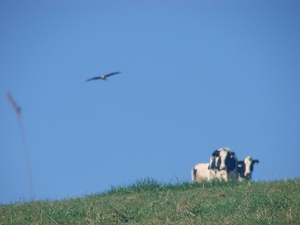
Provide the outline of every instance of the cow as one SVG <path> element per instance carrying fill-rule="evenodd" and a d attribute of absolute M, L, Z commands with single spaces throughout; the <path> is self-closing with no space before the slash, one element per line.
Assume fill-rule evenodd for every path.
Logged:
<path fill-rule="evenodd" d="M 237 167 L 238 179 L 240 181 L 247 180 L 251 180 L 254 167 L 254 165 L 258 164 L 260 160 L 254 159 L 253 160 L 251 156 L 247 156 L 243 161 L 238 161 Z"/>
<path fill-rule="evenodd" d="M 229 148 L 227 147 L 223 148 L 221 148 L 217 150 L 215 150 L 212 154 L 215 160 L 215 162 L 210 162 L 212 163 L 208 166 L 211 167 L 216 167 L 220 174 L 221 175 L 218 176 L 227 181 L 230 179 L 236 179 L 238 178 L 237 169 L 237 165 L 238 161 L 236 157 L 234 152 Z"/>
<path fill-rule="evenodd" d="M 200 182 L 204 180 L 208 180 L 215 179 L 223 180 L 223 179 L 227 181 L 230 179 L 237 179 L 237 163 L 238 161 L 236 157 L 235 158 L 235 153 L 233 152 L 228 148 L 222 148 L 215 150 L 212 154 L 210 159 L 210 163 L 203 163 L 195 165 L 191 172 L 193 182 Z"/>

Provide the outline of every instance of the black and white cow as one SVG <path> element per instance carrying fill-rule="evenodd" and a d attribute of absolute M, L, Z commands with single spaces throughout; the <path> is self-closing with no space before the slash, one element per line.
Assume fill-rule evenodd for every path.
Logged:
<path fill-rule="evenodd" d="M 219 149 L 214 151 L 210 159 L 210 163 L 203 163 L 195 165 L 191 172 L 193 182 L 200 182 L 204 180 L 218 179 L 221 180 L 223 179 L 227 181 L 230 179 L 237 179 L 237 162 L 238 162 L 234 152 L 233 152 L 228 148 L 221 148 Z"/>
<path fill-rule="evenodd" d="M 247 156 L 243 161 L 238 161 L 237 169 L 238 175 L 239 182 L 240 181 L 247 180 L 251 180 L 252 175 L 254 167 L 254 165 L 258 164 L 259 162 L 259 160 L 255 159 L 257 160 L 252 159 L 252 157 L 251 156 Z"/>
<path fill-rule="evenodd" d="M 218 176 L 227 181 L 230 179 L 236 179 L 238 178 L 237 169 L 237 165 L 238 161 L 236 157 L 234 152 L 229 148 L 225 147 L 226 148 L 221 148 L 217 150 L 214 151 L 212 155 L 216 161 L 211 163 L 210 167 L 216 167 L 220 174 L 221 175 Z"/>

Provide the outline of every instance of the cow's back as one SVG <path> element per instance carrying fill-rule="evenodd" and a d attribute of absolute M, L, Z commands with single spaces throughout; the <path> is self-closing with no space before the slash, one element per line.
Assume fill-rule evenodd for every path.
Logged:
<path fill-rule="evenodd" d="M 210 180 L 214 178 L 216 178 L 215 171 L 213 170 L 208 169 L 209 165 L 209 163 L 199 163 L 201 164 L 197 164 L 192 170 L 192 181 L 195 182 L 200 182 Z"/>

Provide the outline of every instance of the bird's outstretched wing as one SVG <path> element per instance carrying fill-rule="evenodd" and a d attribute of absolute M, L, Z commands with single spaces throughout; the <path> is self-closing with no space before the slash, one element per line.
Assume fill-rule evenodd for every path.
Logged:
<path fill-rule="evenodd" d="M 119 72 L 112 72 L 110 73 L 109 73 L 105 75 L 103 76 L 106 77 L 107 77 L 121 73 Z"/>
<path fill-rule="evenodd" d="M 97 77 L 93 77 L 86 80 L 86 82 L 93 80 L 96 80 L 101 78 L 101 76 L 95 76 Z"/>

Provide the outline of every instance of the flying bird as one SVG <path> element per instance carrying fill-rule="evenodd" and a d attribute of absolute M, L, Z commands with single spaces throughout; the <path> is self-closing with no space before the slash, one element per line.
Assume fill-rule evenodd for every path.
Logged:
<path fill-rule="evenodd" d="M 86 80 L 86 81 L 97 80 L 97 79 L 108 80 L 106 78 L 113 75 L 119 74 L 121 72 L 112 72 L 104 75 L 98 76 L 96 76 L 91 78 Z"/>

